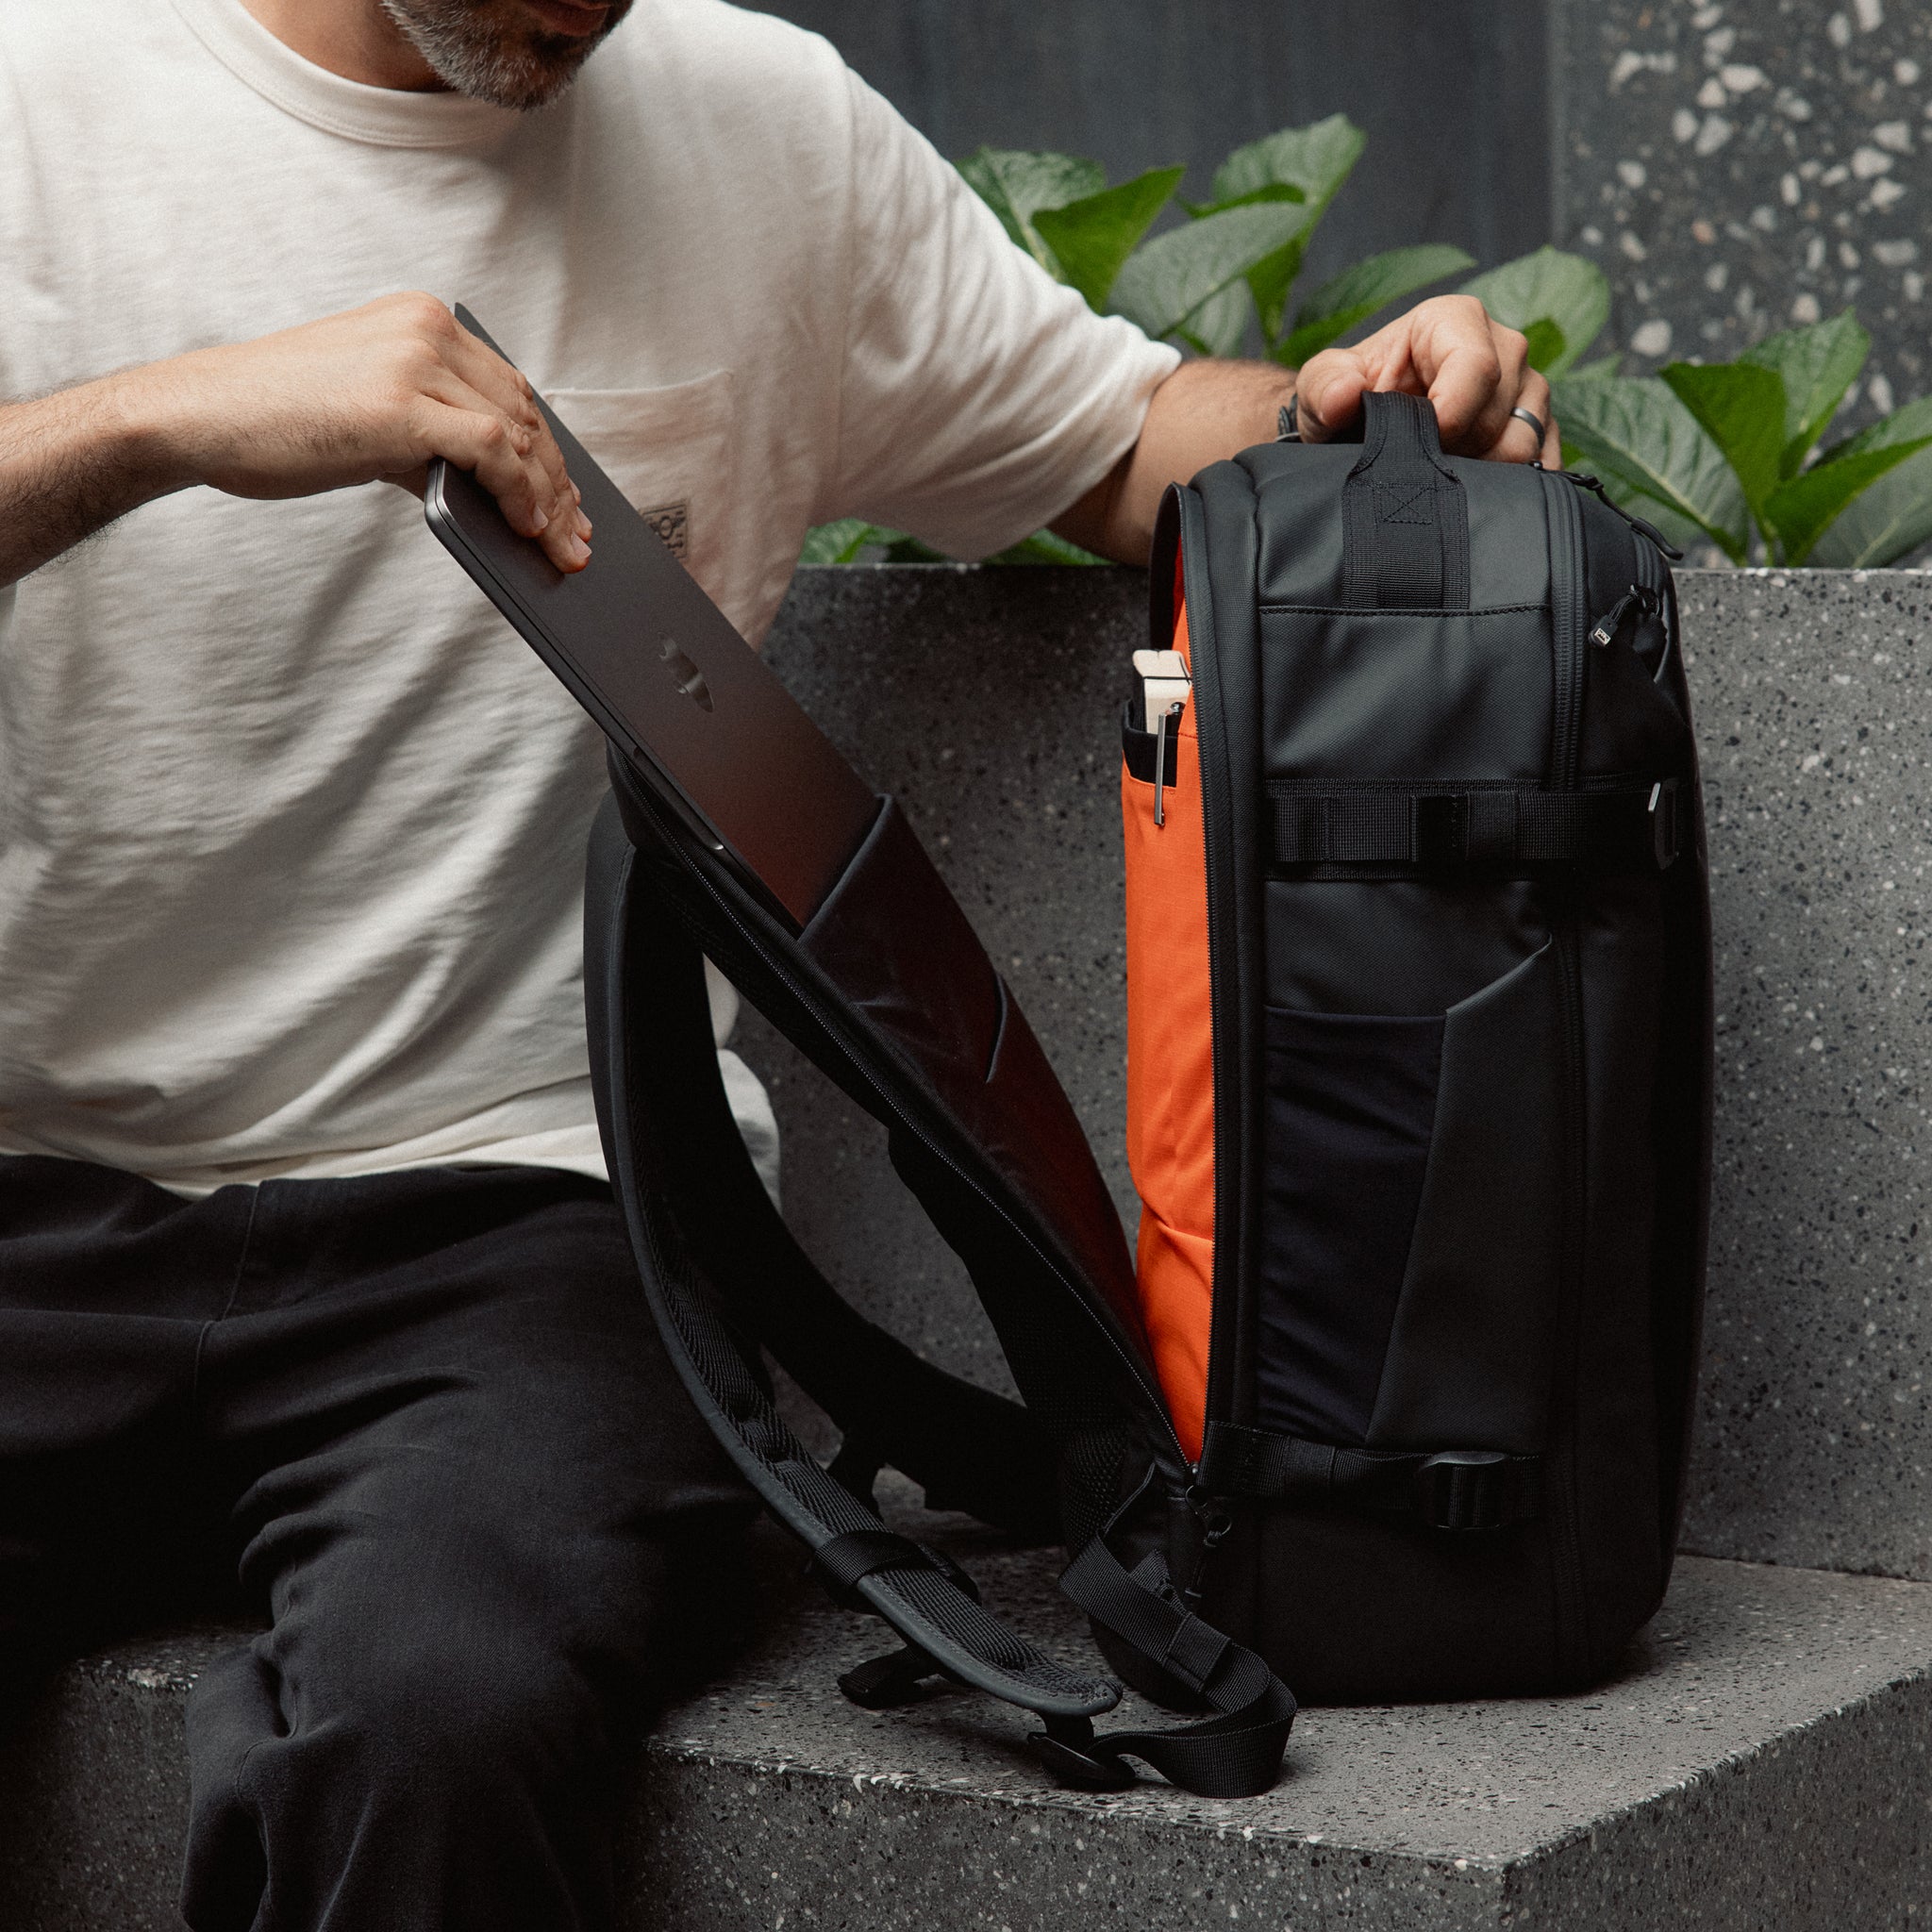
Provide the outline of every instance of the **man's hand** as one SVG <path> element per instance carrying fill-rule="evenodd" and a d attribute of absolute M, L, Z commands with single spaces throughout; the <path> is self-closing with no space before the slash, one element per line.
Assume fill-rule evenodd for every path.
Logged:
<path fill-rule="evenodd" d="M 1528 366 L 1526 337 L 1492 319 L 1474 296 L 1449 295 L 1428 299 L 1353 347 L 1324 350 L 1311 358 L 1297 375 L 1299 431 L 1306 442 L 1326 441 L 1355 420 L 1364 391 L 1398 391 L 1428 396 L 1435 406 L 1442 447 L 1453 454 L 1524 463 L 1538 457 L 1551 469 L 1560 466 L 1560 448 L 1547 380 Z M 1511 410 L 1520 407 L 1533 413 L 1545 426 L 1542 438 Z"/>
<path fill-rule="evenodd" d="M 1426 301 L 1354 347 L 1324 351 L 1294 374 L 1269 363 L 1206 360 L 1185 362 L 1156 391 L 1138 443 L 1105 478 L 1052 525 L 1057 534 L 1121 562 L 1146 564 L 1158 505 L 1167 487 L 1250 445 L 1274 440 L 1279 408 L 1297 394 L 1300 432 L 1310 442 L 1329 441 L 1357 418 L 1364 391 L 1401 391 L 1429 396 L 1436 408 L 1443 448 L 1457 454 L 1558 467 L 1560 444 L 1545 379 L 1527 366 L 1527 341 L 1521 333 L 1494 322 L 1474 296 L 1444 296 Z M 1530 426 L 1509 411 L 1526 408 L 1545 425 L 1541 445 Z"/>
<path fill-rule="evenodd" d="M 590 525 L 525 379 L 458 324 L 450 310 L 431 296 L 414 293 L 381 298 L 358 309 L 244 343 L 199 350 L 0 411 L 0 587 L 14 580 L 139 504 L 198 483 L 250 498 L 289 498 L 385 479 L 420 493 L 429 460 L 439 456 L 477 475 L 517 530 L 538 539 L 559 570 L 579 570 L 589 558 Z"/>

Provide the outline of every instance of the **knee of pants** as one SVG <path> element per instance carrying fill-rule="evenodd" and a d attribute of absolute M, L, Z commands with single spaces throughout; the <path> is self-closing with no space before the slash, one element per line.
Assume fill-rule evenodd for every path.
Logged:
<path fill-rule="evenodd" d="M 263 1778 L 284 1792 L 322 1784 L 354 1790 L 379 1806 L 386 1790 L 410 1807 L 457 1807 L 520 1788 L 532 1797 L 606 1767 L 631 1731 L 639 1702 L 633 1660 L 585 1640 L 581 1627 L 531 1628 L 521 1620 L 491 1616 L 470 1605 L 452 1605 L 445 1616 L 377 1621 L 345 1617 L 265 1635 L 256 1641 L 254 1666 L 201 1686 L 197 1754 L 239 1765 L 253 1755 L 252 1785 Z"/>
<path fill-rule="evenodd" d="M 615 1748 L 622 1739 L 600 1682 L 558 1647 L 520 1641 L 453 1617 L 438 1641 L 411 1641 L 376 1627 L 351 1634 L 334 1656 L 275 1658 L 272 1636 L 214 1668 L 199 1683 L 189 1709 L 192 1800 L 183 1886 L 183 1914 L 197 1932 L 261 1932 L 261 1927 L 498 1924 L 471 1896 L 495 1890 L 549 1901 L 527 1924 L 577 1924 L 562 1905 L 573 1885 L 595 1880 L 600 1837 L 623 1786 Z M 379 1922 L 367 1911 L 371 1886 L 396 1912 Z"/>
<path fill-rule="evenodd" d="M 553 1643 L 538 1633 L 479 1627 L 475 1620 L 457 1620 L 434 1640 L 397 1641 L 377 1636 L 333 1681 L 310 1687 L 317 1716 L 353 1753 L 367 1774 L 443 1788 L 455 1798 L 480 1788 L 500 1790 L 507 1783 L 540 1786 L 568 1779 L 608 1757 L 629 1727 L 635 1703 L 622 1665 L 600 1670 L 571 1656 L 563 1630 Z"/>

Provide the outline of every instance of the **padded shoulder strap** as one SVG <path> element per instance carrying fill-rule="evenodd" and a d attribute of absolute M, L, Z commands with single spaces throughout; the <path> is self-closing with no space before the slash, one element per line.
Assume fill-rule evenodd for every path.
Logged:
<path fill-rule="evenodd" d="M 702 1091 L 693 1060 L 711 1054 L 701 954 L 675 921 L 649 917 L 631 887 L 638 860 L 608 807 L 594 832 L 587 908 L 587 1002 L 606 1148 L 613 1187 L 629 1226 L 644 1292 L 688 1392 L 764 1504 L 806 1543 L 837 1591 L 882 1614 L 939 1671 L 1046 1717 L 1080 1720 L 1113 1707 L 1120 1693 L 1110 1680 L 1071 1672 L 1050 1659 L 979 1606 L 932 1554 L 889 1531 L 877 1513 L 818 1464 L 780 1418 L 753 1365 L 747 1339 L 732 1325 L 735 1309 L 697 1261 L 675 1208 L 686 1200 L 676 1149 L 680 1102 Z M 650 1047 L 626 1024 L 631 1008 L 652 1015 Z"/>
<path fill-rule="evenodd" d="M 641 860 L 608 805 L 593 834 L 587 896 L 586 974 L 592 1066 L 611 1179 L 628 1224 L 647 1301 L 688 1392 L 767 1507 L 811 1549 L 819 1574 L 841 1602 L 878 1612 L 901 1633 L 906 1648 L 841 1678 L 846 1693 L 868 1707 L 897 1702 L 918 1679 L 938 1673 L 1041 1714 L 1046 1728 L 1032 1740 L 1042 1760 L 1065 1781 L 1111 1789 L 1132 1781 L 1124 1757 L 1138 1755 L 1188 1790 L 1223 1797 L 1265 1790 L 1277 1774 L 1295 1704 L 1259 1657 L 1186 1618 L 1216 1652 L 1208 1671 L 1194 1673 L 1202 1643 L 1162 1641 L 1147 1661 L 1215 1708 L 1215 1718 L 1173 1731 L 1094 1737 L 1091 1718 L 1118 1702 L 1117 1685 L 1064 1669 L 980 1607 L 971 1580 L 944 1557 L 891 1531 L 862 1497 L 817 1464 L 778 1416 L 757 1370 L 752 1338 L 774 1329 L 854 1431 L 870 1428 L 889 1459 L 994 1522 L 1006 1502 L 1023 1514 L 1056 1457 L 1027 1434 L 1032 1419 L 931 1369 L 848 1309 L 784 1233 L 749 1168 L 719 1085 L 698 946 L 671 907 L 640 888 Z M 1006 1341 L 1039 1364 L 1051 1345 L 1050 1332 L 1024 1335 L 989 1288 L 999 1250 L 982 1231 L 999 1217 L 961 1178 L 925 1172 L 910 1137 L 894 1137 L 894 1158 L 974 1271 Z M 1174 1613 L 1167 1594 L 1115 1563 L 1096 1536 L 1080 1533 L 1090 1571 L 1120 1570 L 1118 1585 L 1074 1598 L 1133 1648 Z M 1059 1441 L 1080 1440 L 1079 1414 L 1106 1404 L 1077 1377 Z M 993 1428 L 979 1456 L 961 1419 L 976 1414 Z M 648 1015 L 649 1050 L 629 1017 Z M 841 1366 L 838 1337 L 859 1352 Z M 787 1289 L 803 1298 L 788 1314 Z M 867 1371 L 880 1385 L 860 1392 Z"/>

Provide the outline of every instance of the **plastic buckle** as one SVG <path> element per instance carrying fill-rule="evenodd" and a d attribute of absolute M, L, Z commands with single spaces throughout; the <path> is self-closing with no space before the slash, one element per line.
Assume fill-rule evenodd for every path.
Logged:
<path fill-rule="evenodd" d="M 1133 1788 L 1140 1780 L 1123 1758 L 1093 1755 L 1094 1735 L 1090 1719 L 1048 1716 L 1043 1720 L 1046 1729 L 1029 1734 L 1028 1744 L 1036 1757 L 1060 1781 L 1076 1789 L 1099 1791 L 1121 1791 Z"/>
<path fill-rule="evenodd" d="M 1679 855 L 1678 779 L 1667 778 L 1653 785 L 1647 808 L 1650 828 L 1652 856 L 1659 872 L 1668 870 Z"/>
<path fill-rule="evenodd" d="M 1503 1520 L 1503 1499 L 1500 1471 L 1509 1458 L 1500 1451 L 1453 1450 L 1433 1455 L 1418 1468 L 1415 1477 L 1416 1503 L 1424 1521 L 1437 1529 L 1457 1532 L 1498 1527 Z"/>
<path fill-rule="evenodd" d="M 931 1676 L 951 1674 L 920 1647 L 908 1642 L 897 1651 L 870 1659 L 839 1676 L 837 1685 L 847 1699 L 863 1708 L 881 1711 L 911 1702 L 920 1695 L 923 1684 Z"/>

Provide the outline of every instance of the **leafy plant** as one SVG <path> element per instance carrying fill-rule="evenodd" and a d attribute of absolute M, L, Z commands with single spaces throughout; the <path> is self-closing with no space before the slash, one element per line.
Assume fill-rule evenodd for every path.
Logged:
<path fill-rule="evenodd" d="M 1610 287 L 1593 262 L 1548 245 L 1462 283 L 1495 317 L 1527 335 L 1530 364 L 1550 377 L 1567 460 L 1597 471 L 1612 497 L 1685 544 L 1710 542 L 1733 561 L 1870 567 L 1890 562 L 1932 539 L 1932 397 L 1912 404 L 1813 457 L 1814 448 L 1862 368 L 1871 344 L 1854 313 L 1769 337 L 1729 363 L 1672 363 L 1654 378 L 1622 378 L 1617 355 L 1583 361 L 1609 317 Z M 1181 205 L 1186 219 L 1156 235 L 1150 231 L 1174 201 L 1185 170 L 1168 166 L 1110 186 L 1098 163 L 1063 155 L 982 149 L 958 166 L 1019 246 L 1099 311 L 1124 314 L 1147 333 L 1205 356 L 1237 355 L 1256 329 L 1265 355 L 1296 368 L 1397 301 L 1475 265 L 1462 250 L 1436 243 L 1387 250 L 1352 265 L 1296 301 L 1305 253 L 1317 225 L 1360 158 L 1365 136 L 1341 114 L 1238 147 L 1216 170 L 1207 202 Z M 809 533 L 804 562 L 937 561 L 941 555 L 907 534 L 850 519 Z M 989 560 L 1023 564 L 1101 561 L 1045 530 Z"/>
<path fill-rule="evenodd" d="M 1185 169 L 1162 167 L 1110 186 L 1098 163 L 1058 154 L 982 149 L 958 164 L 962 175 L 996 213 L 1010 239 L 1057 279 L 1077 290 L 1094 310 L 1125 315 L 1149 335 L 1206 355 L 1234 355 L 1257 324 L 1265 354 L 1295 367 L 1391 304 L 1475 264 L 1461 249 L 1434 244 L 1386 251 L 1345 269 L 1291 308 L 1308 240 L 1363 151 L 1364 136 L 1342 115 L 1303 128 L 1287 129 L 1234 151 L 1216 171 L 1207 203 L 1181 205 L 1186 220 L 1150 238 L 1154 224 L 1174 201 Z M 803 556 L 806 562 L 939 560 L 939 553 L 900 532 L 851 520 L 811 531 Z M 1099 561 L 1047 531 L 990 560 L 1002 563 Z"/>
<path fill-rule="evenodd" d="M 1672 363 L 1652 379 L 1580 371 L 1553 387 L 1568 460 L 1596 469 L 1616 500 L 1648 516 L 1679 541 L 1709 541 L 1738 565 L 1760 556 L 1773 564 L 1873 567 L 1894 560 L 1932 538 L 1932 456 L 1911 462 L 1932 447 L 1932 398 L 1909 405 L 1807 460 L 1864 364 L 1871 341 L 1850 309 L 1832 319 L 1770 336 L 1729 363 Z"/>

